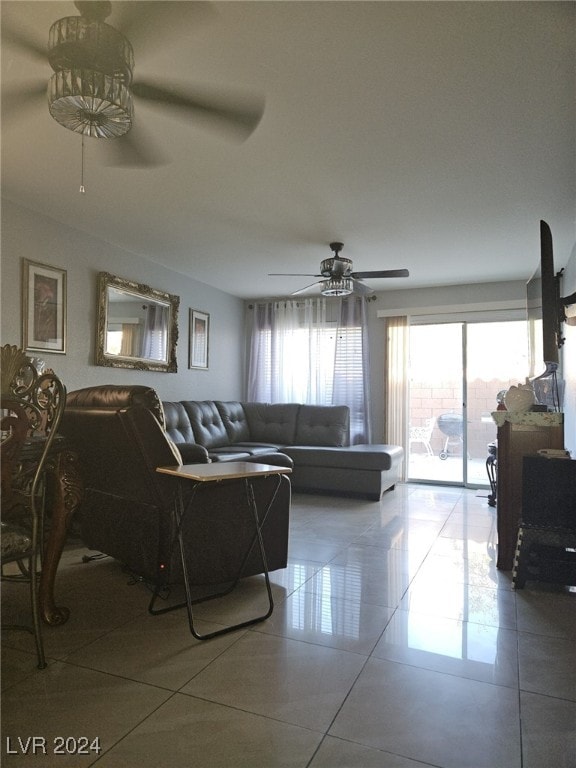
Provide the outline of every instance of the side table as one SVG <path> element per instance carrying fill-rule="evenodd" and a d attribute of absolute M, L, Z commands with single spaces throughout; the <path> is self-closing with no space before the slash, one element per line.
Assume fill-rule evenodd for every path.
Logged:
<path fill-rule="evenodd" d="M 290 468 L 242 461 L 238 462 L 222 462 L 161 467 L 156 468 L 158 472 L 174 476 L 180 480 L 173 510 L 174 520 L 181 560 L 187 602 L 173 608 L 186 606 L 191 634 L 199 640 L 206 640 L 265 620 L 272 614 L 274 606 L 262 533 L 262 529 L 269 511 L 278 491 L 283 475 L 292 473 Z M 240 567 L 231 587 L 205 598 L 193 600 L 189 580 L 182 529 L 184 515 L 193 514 L 193 507 L 198 491 L 212 483 L 229 481 L 243 479 L 248 506 L 252 514 L 254 525 L 254 537 L 243 559 Z M 268 600 L 268 608 L 266 613 L 206 634 L 200 634 L 194 626 L 193 605 L 199 602 L 220 597 L 231 592 L 242 578 L 244 567 L 255 543 L 257 543 L 262 563 Z M 277 483 L 265 510 L 259 515 L 252 483 L 258 477 L 277 476 Z M 185 500 L 185 484 L 192 483 L 192 494 Z"/>

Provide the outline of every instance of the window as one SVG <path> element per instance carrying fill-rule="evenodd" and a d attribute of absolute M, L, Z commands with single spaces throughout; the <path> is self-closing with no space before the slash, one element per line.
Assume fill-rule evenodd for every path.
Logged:
<path fill-rule="evenodd" d="M 310 299 L 305 301 L 267 302 L 252 307 L 248 400 L 269 402 L 295 402 L 323 405 L 348 405 L 350 412 L 352 442 L 369 442 L 367 386 L 368 368 L 366 330 L 364 319 L 364 300 L 354 296 L 351 300 Z"/>

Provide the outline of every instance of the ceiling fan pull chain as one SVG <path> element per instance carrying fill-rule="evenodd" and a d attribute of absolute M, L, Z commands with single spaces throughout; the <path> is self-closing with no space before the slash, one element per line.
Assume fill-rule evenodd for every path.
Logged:
<path fill-rule="evenodd" d="M 85 149 L 85 137 L 83 133 L 81 139 L 82 140 L 81 151 L 81 182 L 79 190 L 80 194 L 85 194 L 84 177 L 84 171 Z"/>

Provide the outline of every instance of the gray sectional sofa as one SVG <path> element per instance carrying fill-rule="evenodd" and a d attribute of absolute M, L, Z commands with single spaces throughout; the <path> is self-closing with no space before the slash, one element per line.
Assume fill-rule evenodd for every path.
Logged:
<path fill-rule="evenodd" d="M 183 463 L 194 463 L 205 460 L 220 461 L 259 459 L 273 463 L 273 453 L 286 454 L 294 463 L 291 480 L 294 490 L 356 494 L 379 500 L 385 490 L 392 489 L 399 478 L 404 453 L 402 447 L 391 445 L 349 445 L 349 409 L 345 406 L 316 406 L 293 403 L 279 404 L 208 400 L 208 401 L 163 401 L 165 429 L 181 454 Z"/>

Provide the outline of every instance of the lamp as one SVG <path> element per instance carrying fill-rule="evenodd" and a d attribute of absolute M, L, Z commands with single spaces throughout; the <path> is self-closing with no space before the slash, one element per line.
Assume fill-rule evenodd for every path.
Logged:
<path fill-rule="evenodd" d="M 321 294 L 325 296 L 345 296 L 350 295 L 353 291 L 353 281 L 349 278 L 331 278 L 322 282 Z"/>
<path fill-rule="evenodd" d="M 49 82 L 48 91 L 49 111 L 53 118 L 67 129 L 96 138 L 113 138 L 123 135 L 131 128 L 133 116 L 132 98 L 129 90 L 134 62 L 133 50 L 130 43 L 123 35 L 103 21 L 96 12 L 100 4 L 94 3 L 92 16 L 66 17 L 55 22 L 50 29 L 48 45 L 48 57 L 54 72 Z"/>

